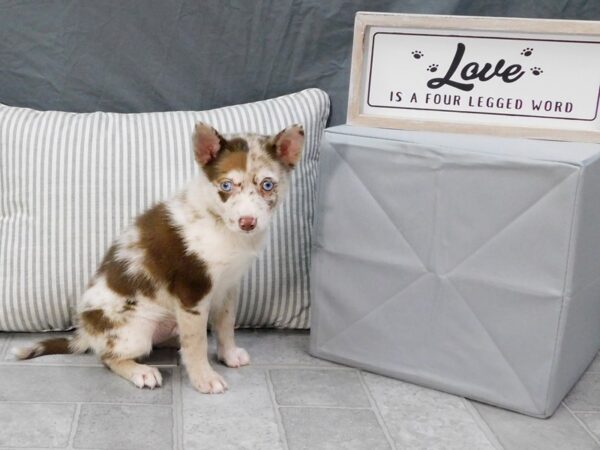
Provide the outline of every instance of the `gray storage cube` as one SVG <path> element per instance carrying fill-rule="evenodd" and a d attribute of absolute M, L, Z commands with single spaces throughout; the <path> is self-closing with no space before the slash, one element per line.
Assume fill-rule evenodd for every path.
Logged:
<path fill-rule="evenodd" d="M 549 417 L 595 356 L 600 343 L 600 145 L 413 132 L 342 126 L 327 130 L 321 153 L 321 166 L 312 263 L 312 315 L 311 352 L 317 356 L 540 417 Z"/>

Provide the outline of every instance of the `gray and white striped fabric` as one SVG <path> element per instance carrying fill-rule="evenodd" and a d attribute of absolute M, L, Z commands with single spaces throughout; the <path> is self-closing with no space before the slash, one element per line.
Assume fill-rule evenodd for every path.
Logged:
<path fill-rule="evenodd" d="M 243 281 L 237 320 L 240 326 L 305 328 L 309 327 L 309 282 L 310 244 L 320 139 L 329 113 L 329 99 L 325 93 L 314 88 L 298 93 L 260 102 L 202 112 L 173 112 L 132 114 L 44 112 L 0 105 L 0 329 L 8 331 L 59 330 L 70 328 L 75 304 L 110 243 L 135 216 L 152 204 L 171 195 L 197 172 L 191 152 L 191 135 L 195 121 L 206 121 L 224 133 L 241 132 L 274 133 L 293 123 L 305 125 L 306 141 L 302 162 L 294 173 L 289 196 L 276 216 L 266 248 Z"/>

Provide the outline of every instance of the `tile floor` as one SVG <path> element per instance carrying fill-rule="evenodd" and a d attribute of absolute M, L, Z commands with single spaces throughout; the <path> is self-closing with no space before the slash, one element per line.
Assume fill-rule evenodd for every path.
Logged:
<path fill-rule="evenodd" d="M 600 362 L 596 361 L 550 420 L 535 419 L 432 390 L 312 358 L 307 352 L 309 335 L 304 332 L 260 331 L 240 331 L 238 343 L 247 348 L 254 360 L 251 366 L 236 370 L 214 364 L 230 383 L 227 395 L 203 396 L 192 389 L 173 349 L 158 350 L 149 361 L 161 368 L 165 386 L 154 390 L 139 390 L 106 370 L 93 355 L 48 356 L 25 362 L 15 362 L 9 352 L 10 347 L 37 339 L 40 335 L 0 333 L 0 448 L 40 449 L 55 448 L 86 449 L 247 449 L 258 450 L 281 449 L 519 449 L 600 449 Z"/>

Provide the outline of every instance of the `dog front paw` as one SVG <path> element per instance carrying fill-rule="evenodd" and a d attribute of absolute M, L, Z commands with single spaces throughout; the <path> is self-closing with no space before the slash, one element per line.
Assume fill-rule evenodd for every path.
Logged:
<path fill-rule="evenodd" d="M 238 368 L 242 366 L 248 365 L 250 363 L 250 359 L 249 355 L 245 349 L 237 347 L 233 347 L 233 348 L 226 350 L 218 352 L 218 359 L 222 362 L 227 366 L 231 368 Z"/>
<path fill-rule="evenodd" d="M 223 377 L 216 372 L 211 368 L 194 375 L 190 375 L 190 381 L 195 388 L 202 393 L 209 394 L 217 394 L 224 393 L 228 387 Z"/>

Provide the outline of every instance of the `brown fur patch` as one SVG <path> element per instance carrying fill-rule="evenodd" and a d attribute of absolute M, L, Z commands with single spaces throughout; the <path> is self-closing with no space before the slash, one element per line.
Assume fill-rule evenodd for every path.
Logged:
<path fill-rule="evenodd" d="M 234 152 L 239 151 L 248 153 L 247 152 L 249 151 L 249 147 L 247 141 L 243 138 L 239 137 L 237 138 L 233 138 L 226 141 L 226 144 L 224 148 L 226 148 Z"/>
<path fill-rule="evenodd" d="M 232 170 L 246 170 L 247 162 L 247 157 L 249 150 L 248 142 L 241 138 L 236 138 L 222 142 L 222 148 L 214 159 L 202 167 L 208 179 L 212 182 L 218 181 L 227 173 Z"/>
<path fill-rule="evenodd" d="M 107 337 L 106 342 L 106 346 L 104 350 L 100 356 L 103 363 L 105 359 L 109 359 L 116 358 L 119 356 L 114 353 L 115 341 L 116 337 L 113 335 L 109 334 Z"/>
<path fill-rule="evenodd" d="M 73 353 L 69 346 L 69 340 L 66 338 L 51 338 L 39 342 L 31 347 L 21 349 L 17 355 L 17 358 L 23 360 L 29 359 L 45 355 L 62 354 L 66 354 Z"/>
<path fill-rule="evenodd" d="M 137 301 L 135 298 L 127 298 L 124 305 L 122 309 L 123 312 L 126 312 L 135 310 L 136 307 L 138 302 Z"/>
<path fill-rule="evenodd" d="M 233 151 L 224 157 L 219 159 L 215 168 L 223 175 L 233 170 L 245 171 L 247 164 L 247 151 Z"/>
<path fill-rule="evenodd" d="M 139 217 L 136 222 L 140 232 L 140 245 L 145 251 L 144 265 L 153 277 L 160 282 L 165 284 L 169 292 L 178 297 L 184 308 L 193 308 L 213 287 L 205 263 L 195 256 L 188 253 L 183 240 L 178 231 L 172 224 L 166 206 L 162 204 L 158 204 Z"/>
<path fill-rule="evenodd" d="M 107 285 L 110 289 L 123 296 L 128 297 L 132 297 L 139 292 L 148 297 L 154 297 L 156 290 L 154 283 L 143 275 L 133 276 L 127 272 L 127 262 L 116 258 L 117 248 L 117 244 L 113 244 L 108 251 L 101 265 L 98 270 L 98 275 L 104 275 L 106 279 Z"/>
<path fill-rule="evenodd" d="M 107 317 L 101 309 L 91 309 L 81 313 L 81 323 L 83 327 L 89 334 L 95 335 L 102 334 L 118 325 L 112 321 Z"/>
<path fill-rule="evenodd" d="M 231 195 L 231 194 L 226 192 L 220 191 L 218 193 L 220 198 L 222 202 L 226 202 L 229 198 Z"/>
<path fill-rule="evenodd" d="M 43 355 L 60 354 L 66 354 L 71 353 L 69 346 L 69 340 L 65 338 L 55 338 L 42 341 L 40 344 L 43 348 Z"/>

